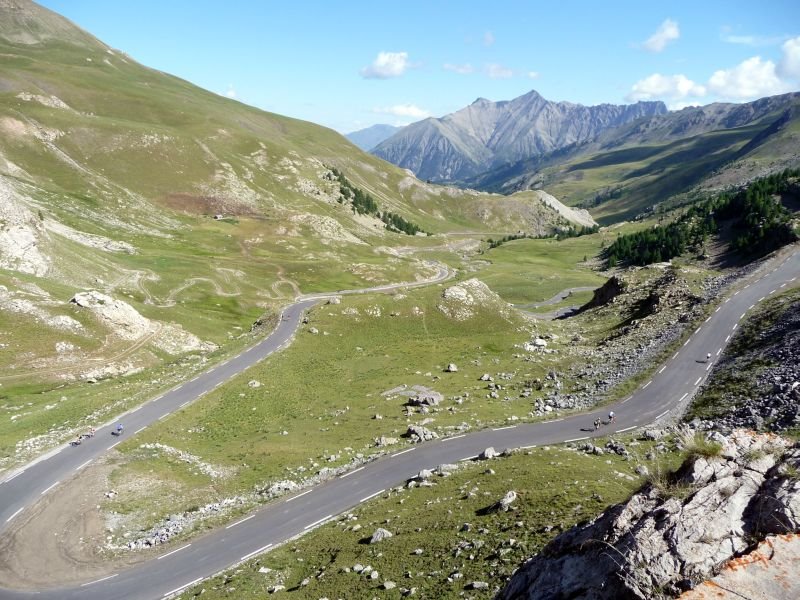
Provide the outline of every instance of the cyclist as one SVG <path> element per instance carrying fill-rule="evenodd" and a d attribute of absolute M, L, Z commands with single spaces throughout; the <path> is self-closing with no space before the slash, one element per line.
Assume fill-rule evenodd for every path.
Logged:
<path fill-rule="evenodd" d="M 609 414 L 609 424 L 610 424 L 616 421 L 615 420 L 616 416 L 614 411 L 610 411 Z"/>
<path fill-rule="evenodd" d="M 121 435 L 123 431 L 123 427 L 122 423 L 119 423 L 116 427 L 116 431 L 117 435 Z"/>

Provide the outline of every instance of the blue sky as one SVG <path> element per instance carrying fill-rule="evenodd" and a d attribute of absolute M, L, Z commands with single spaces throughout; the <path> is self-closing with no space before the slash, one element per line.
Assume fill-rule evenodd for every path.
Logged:
<path fill-rule="evenodd" d="M 534 89 L 548 99 L 590 104 L 659 99 L 672 108 L 721 100 L 742 102 L 777 93 L 800 90 L 800 3 L 795 0 L 672 2 L 668 3 L 548 1 L 407 1 L 403 3 L 230 0 L 226 2 L 198 0 L 40 0 L 41 4 L 65 16 L 110 45 L 125 52 L 143 64 L 177 75 L 205 88 L 270 111 L 316 122 L 347 133 L 376 123 L 406 124 L 429 115 L 442 116 L 481 98 L 508 100 Z"/>

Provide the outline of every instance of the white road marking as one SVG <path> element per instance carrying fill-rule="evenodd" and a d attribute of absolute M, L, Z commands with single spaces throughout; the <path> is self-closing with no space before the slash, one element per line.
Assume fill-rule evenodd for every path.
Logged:
<path fill-rule="evenodd" d="M 40 495 L 44 495 L 60 483 L 60 481 L 57 481 L 51 485 L 40 493 Z"/>
<path fill-rule="evenodd" d="M 244 561 L 256 555 L 261 553 L 271 547 L 274 544 L 270 543 L 242 557 L 239 561 Z M 190 585 L 192 584 L 187 584 Z M 183 588 L 178 588 L 181 589 Z"/>
<path fill-rule="evenodd" d="M 21 470 L 16 473 L 5 480 L 3 483 L 6 483 L 21 475 L 21 474 L 25 472 L 25 470 Z"/>
<path fill-rule="evenodd" d="M 569 443 L 577 441 L 582 441 L 590 438 L 587 436 L 583 437 L 565 440 L 563 443 Z"/>
<path fill-rule="evenodd" d="M 158 418 L 159 421 L 162 420 L 170 415 L 170 413 L 168 412 L 162 415 Z"/>
<path fill-rule="evenodd" d="M 726 335 L 726 339 L 725 341 L 726 343 L 729 342 L 731 336 L 729 334 L 727 337 Z"/>
<path fill-rule="evenodd" d="M 134 432 L 134 436 L 135 435 L 142 431 L 147 427 L 145 425 Z"/>
<path fill-rule="evenodd" d="M 655 420 L 658 420 L 664 416 L 668 414 L 669 410 L 665 411 L 664 412 L 657 416 Z"/>
<path fill-rule="evenodd" d="M 385 488 L 366 497 L 361 499 L 360 502 L 361 503 L 365 502 L 381 494 L 385 491 Z"/>
<path fill-rule="evenodd" d="M 479 456 L 477 455 L 472 455 L 474 456 L 470 456 L 459 459 L 459 462 L 464 462 L 473 460 L 477 458 Z"/>
<path fill-rule="evenodd" d="M 763 296 L 759 298 L 758 301 L 758 302 L 762 302 L 765 298 L 765 296 Z"/>
<path fill-rule="evenodd" d="M 680 352 L 677 352 L 673 355 L 672 360 L 674 360 L 678 357 L 679 353 Z"/>
<path fill-rule="evenodd" d="M 738 322 L 736 325 L 735 323 L 732 329 L 734 331 L 735 331 L 738 325 Z"/>
<path fill-rule="evenodd" d="M 715 311 L 715 313 L 720 311 L 721 307 L 719 306 L 718 306 Z"/>
<path fill-rule="evenodd" d="M 752 310 L 754 308 L 755 304 L 751 304 L 748 308 L 747 310 Z"/>
<path fill-rule="evenodd" d="M 749 288 L 751 284 L 747 284 L 743 289 L 747 289 Z"/>
<path fill-rule="evenodd" d="M 520 449 L 532 449 L 537 447 L 537 445 L 533 444 L 535 445 L 521 446 Z"/>
<path fill-rule="evenodd" d="M 117 441 L 108 448 L 109 450 L 112 449 L 118 445 L 122 441 Z"/>
<path fill-rule="evenodd" d="M 225 529 L 229 529 L 238 525 L 255 517 L 255 514 L 253 514 L 225 527 L 227 528 Z"/>
<path fill-rule="evenodd" d="M 681 398 L 680 398 L 678 402 L 680 403 L 681 402 L 688 396 L 688 391 L 686 394 L 685 392 Z"/>
<path fill-rule="evenodd" d="M 81 587 L 89 586 L 90 585 L 104 581 L 108 580 L 117 576 L 119 574 L 113 574 L 96 580 L 81 584 Z"/>
<path fill-rule="evenodd" d="M 509 425 L 511 426 L 507 426 L 491 429 L 494 431 L 498 431 L 515 428 L 517 426 L 515 425 Z"/>
<path fill-rule="evenodd" d="M 729 302 L 731 298 L 727 298 L 725 301 L 725 303 Z"/>
<path fill-rule="evenodd" d="M 444 439 L 443 442 L 446 442 L 461 438 L 465 437 L 466 435 L 467 434 L 462 434 L 460 435 L 454 436 Z"/>
<path fill-rule="evenodd" d="M 631 396 L 628 397 L 620 403 L 622 404 L 626 403 L 628 401 L 633 397 Z"/>
<path fill-rule="evenodd" d="M 770 291 L 768 295 L 770 295 L 774 294 L 777 290 L 778 289 L 774 289 Z"/>
<path fill-rule="evenodd" d="M 393 453 L 392 457 L 396 457 L 401 455 L 415 450 L 417 448 L 410 448 L 394 454 Z"/>
<path fill-rule="evenodd" d="M 783 288 L 788 284 L 784 283 L 782 284 L 781 284 L 780 288 Z"/>
<path fill-rule="evenodd" d="M 716 354 L 716 356 L 719 356 L 721 353 L 722 352 L 722 348 L 719 348 Z"/>
<path fill-rule="evenodd" d="M 701 377 L 697 377 L 699 378 L 695 381 L 694 385 L 697 386 L 700 382 L 702 379 L 702 375 Z"/>
<path fill-rule="evenodd" d="M 705 321 L 705 323 L 709 323 L 707 322 L 710 321 L 711 317 L 709 316 Z"/>
<path fill-rule="evenodd" d="M 698 327 L 695 332 L 695 334 L 697 334 L 701 331 L 701 327 Z"/>
<path fill-rule="evenodd" d="M 163 597 L 166 598 L 181 591 L 190 586 L 201 581 L 204 578 L 200 577 L 192 581 L 166 593 Z"/>
<path fill-rule="evenodd" d="M 733 295 L 735 296 L 739 294 L 741 292 L 739 291 L 735 292 Z"/>
<path fill-rule="evenodd" d="M 618 430 L 617 433 L 621 433 L 624 432 L 629 431 L 636 428 L 638 426 L 631 426 L 626 428 Z"/>
<path fill-rule="evenodd" d="M 792 277 L 790 281 L 793 282 L 796 280 L 796 277 Z"/>
<path fill-rule="evenodd" d="M 642 388 L 643 389 L 647 388 L 652 382 L 652 380 L 648 381 Z"/>
<path fill-rule="evenodd" d="M 158 557 L 157 558 L 156 560 L 160 560 L 191 546 L 191 542 L 181 547 Z"/>
<path fill-rule="evenodd" d="M 200 377 L 198 376 L 197 376 L 193 378 L 189 381 L 191 382 L 198 381 L 196 380 Z"/>
<path fill-rule="evenodd" d="M 304 527 L 304 531 L 312 528 L 318 525 L 323 523 L 329 519 L 334 515 L 328 515 Z"/>
<path fill-rule="evenodd" d="M 90 459 L 83 463 L 74 470 L 78 471 L 80 470 L 84 467 L 91 463 L 93 459 Z"/>
<path fill-rule="evenodd" d="M 662 372 L 666 369 L 666 365 L 665 365 L 658 371 L 658 374 L 664 373 Z"/>
<path fill-rule="evenodd" d="M 739 318 L 738 320 L 741 321 L 746 315 L 746 313 L 742 313 Z"/>
<path fill-rule="evenodd" d="M 21 507 L 9 517 L 6 521 L 7 524 L 9 522 L 21 512 L 23 511 L 25 507 Z"/>
<path fill-rule="evenodd" d="M 684 347 L 688 345 L 691 340 L 691 336 L 689 339 L 687 339 L 683 345 Z"/>
<path fill-rule="evenodd" d="M 706 368 L 706 372 L 707 370 L 708 372 L 713 365 L 713 363 L 709 363 Z"/>
<path fill-rule="evenodd" d="M 563 418 L 559 418 L 561 419 L 557 419 L 544 421 L 541 423 L 551 423 L 558 422 L 563 420 Z"/>
<path fill-rule="evenodd" d="M 348 477 L 366 468 L 362 466 L 354 470 L 348 472 L 340 476 L 340 479 Z"/>
<path fill-rule="evenodd" d="M 295 500 L 311 492 L 312 490 L 309 489 L 293 497 L 286 500 L 287 503 Z"/>
<path fill-rule="evenodd" d="M 181 408 L 182 408 L 189 404 L 192 401 L 187 401 L 183 403 L 178 407 Z"/>

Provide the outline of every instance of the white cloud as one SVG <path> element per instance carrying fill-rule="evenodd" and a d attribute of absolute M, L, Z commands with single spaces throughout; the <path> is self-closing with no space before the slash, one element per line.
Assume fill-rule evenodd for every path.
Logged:
<path fill-rule="evenodd" d="M 785 41 L 789 37 L 785 35 L 780 35 L 770 36 L 747 34 L 735 34 L 730 26 L 724 26 L 721 28 L 720 39 L 724 42 L 739 45 L 743 45 L 755 47 L 764 46 L 772 46 L 777 45 Z"/>
<path fill-rule="evenodd" d="M 678 23 L 670 19 L 666 19 L 658 28 L 655 33 L 648 38 L 642 45 L 647 50 L 651 52 L 659 52 L 663 51 L 668 43 L 679 38 L 680 34 Z"/>
<path fill-rule="evenodd" d="M 384 79 L 398 77 L 404 74 L 410 66 L 407 52 L 379 52 L 375 60 L 369 65 L 360 70 L 361 76 L 368 79 Z"/>
<path fill-rule="evenodd" d="M 626 98 L 631 101 L 658 99 L 677 100 L 683 100 L 690 97 L 703 97 L 706 93 L 705 86 L 698 84 L 681 74 L 668 76 L 655 73 L 635 83 Z"/>
<path fill-rule="evenodd" d="M 443 69 L 454 72 L 460 74 L 470 74 L 474 72 L 474 67 L 470 63 L 458 64 L 445 63 L 443 66 Z"/>
<path fill-rule="evenodd" d="M 230 85 L 229 85 L 227 90 L 225 94 L 228 98 L 235 99 L 237 99 L 237 93 L 235 89 L 232 84 Z"/>
<path fill-rule="evenodd" d="M 511 69 L 499 64 L 495 63 L 490 63 L 485 66 L 485 72 L 488 77 L 492 79 L 508 79 L 514 76 L 514 71 Z"/>
<path fill-rule="evenodd" d="M 778 65 L 778 72 L 782 77 L 791 79 L 800 80 L 800 37 L 796 37 L 786 41 L 782 46 L 783 55 Z"/>
<path fill-rule="evenodd" d="M 717 70 L 710 78 L 708 84 L 708 89 L 720 98 L 735 100 L 750 100 L 771 95 L 779 94 L 790 90 L 790 86 L 778 77 L 775 64 L 769 60 L 763 61 L 760 56 L 755 56 L 730 69 Z"/>
<path fill-rule="evenodd" d="M 421 119 L 431 116 L 428 111 L 413 104 L 407 103 L 386 107 L 379 107 L 373 108 L 373 112 L 381 114 L 387 114 L 399 117 L 408 117 L 417 119 Z"/>
<path fill-rule="evenodd" d="M 495 42 L 495 38 L 494 34 L 490 31 L 486 31 L 483 36 L 483 45 L 487 47 L 488 47 L 492 46 Z"/>
<path fill-rule="evenodd" d="M 528 71 L 526 75 L 529 79 L 535 79 L 539 78 L 540 74 L 539 72 L 535 71 Z"/>

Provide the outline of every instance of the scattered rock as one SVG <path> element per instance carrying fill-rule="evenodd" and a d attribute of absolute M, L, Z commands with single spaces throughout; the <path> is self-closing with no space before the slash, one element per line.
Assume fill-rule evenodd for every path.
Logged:
<path fill-rule="evenodd" d="M 380 542 L 393 536 L 391 532 L 383 528 L 377 528 L 369 540 L 369 544 L 375 544 Z"/>
<path fill-rule="evenodd" d="M 482 460 L 488 460 L 500 456 L 500 455 L 493 447 L 489 447 L 480 453 L 479 458 Z"/>

